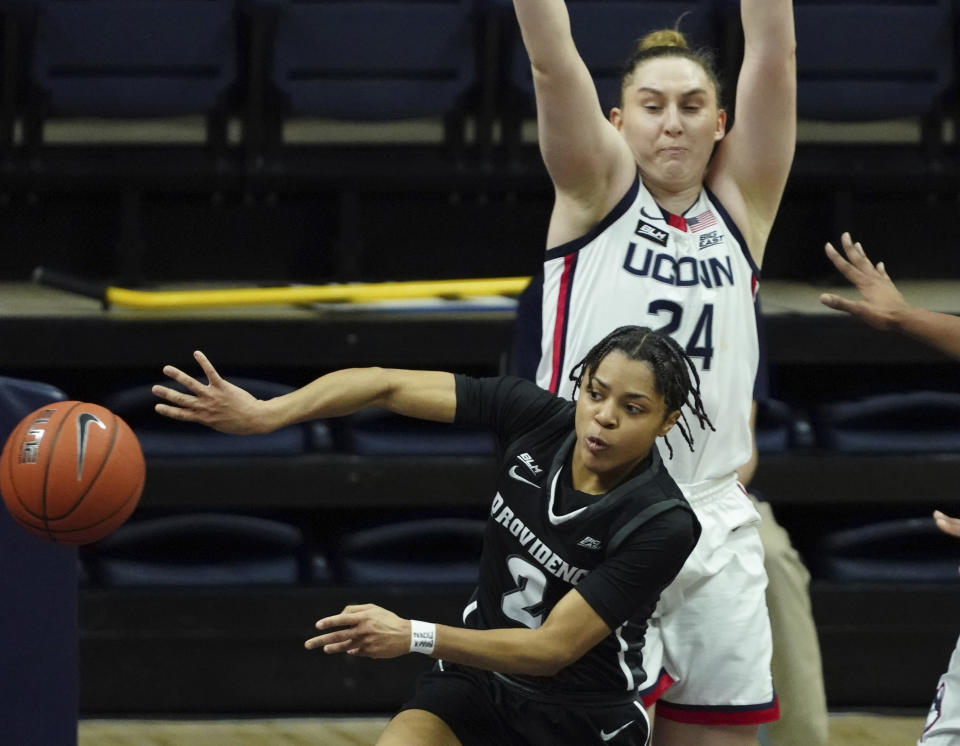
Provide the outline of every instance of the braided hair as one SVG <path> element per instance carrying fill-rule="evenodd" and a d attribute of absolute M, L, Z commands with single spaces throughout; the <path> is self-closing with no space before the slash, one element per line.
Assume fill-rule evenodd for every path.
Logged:
<path fill-rule="evenodd" d="M 697 419 L 701 428 L 715 429 L 704 408 L 700 391 L 700 380 L 695 365 L 681 346 L 668 335 L 656 332 L 647 327 L 629 325 L 618 327 L 597 343 L 571 370 L 569 377 L 574 383 L 574 398 L 579 390 L 584 376 L 591 376 L 605 357 L 615 350 L 619 350 L 631 359 L 648 362 L 653 372 L 656 392 L 664 398 L 667 412 L 680 411 L 682 415 L 676 424 L 692 453 L 693 449 L 693 437 L 690 426 L 682 409 L 685 404 Z M 674 453 L 669 441 L 665 436 L 670 458 Z"/>

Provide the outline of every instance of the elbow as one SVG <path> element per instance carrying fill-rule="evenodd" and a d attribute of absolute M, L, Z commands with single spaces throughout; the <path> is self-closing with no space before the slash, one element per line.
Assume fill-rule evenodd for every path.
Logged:
<path fill-rule="evenodd" d="M 552 677 L 576 661 L 580 656 L 574 653 L 568 641 L 564 644 L 547 641 L 541 646 L 531 646 L 530 653 L 532 653 L 523 664 L 523 670 L 517 672 L 527 675 L 543 677 Z"/>
<path fill-rule="evenodd" d="M 569 664 L 553 659 L 538 659 L 536 660 L 528 660 L 517 673 L 529 676 L 544 677 L 551 677 L 555 676 Z"/>

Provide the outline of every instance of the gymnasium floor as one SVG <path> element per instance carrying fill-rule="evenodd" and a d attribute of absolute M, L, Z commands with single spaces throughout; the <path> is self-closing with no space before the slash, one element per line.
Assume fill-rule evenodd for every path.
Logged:
<path fill-rule="evenodd" d="M 221 744 L 232 746 L 308 746 L 366 746 L 374 742 L 388 719 L 384 717 L 340 718 L 191 721 L 151 720 L 88 720 L 80 722 L 79 746 L 217 746 Z M 922 729 L 924 718 L 921 714 L 913 716 L 842 713 L 833 715 L 830 724 L 830 746 L 913 746 Z"/>

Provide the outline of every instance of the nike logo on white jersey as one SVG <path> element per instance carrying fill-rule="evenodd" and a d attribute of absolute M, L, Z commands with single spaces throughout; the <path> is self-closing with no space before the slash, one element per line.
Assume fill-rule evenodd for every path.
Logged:
<path fill-rule="evenodd" d="M 632 720 L 624 725 L 609 733 L 603 730 L 602 729 L 600 733 L 601 739 L 605 742 L 609 741 L 616 737 L 616 735 L 634 723 L 635 721 Z"/>
<path fill-rule="evenodd" d="M 539 489 L 539 485 L 529 480 L 522 476 L 518 472 L 518 465 L 513 465 L 510 469 L 508 473 L 514 479 L 525 483 L 529 485 Z"/>

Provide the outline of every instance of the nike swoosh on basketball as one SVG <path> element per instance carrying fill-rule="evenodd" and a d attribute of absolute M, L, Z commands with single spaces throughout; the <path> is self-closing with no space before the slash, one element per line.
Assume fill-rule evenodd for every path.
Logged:
<path fill-rule="evenodd" d="M 636 721 L 632 720 L 624 725 L 609 733 L 603 730 L 602 729 L 600 733 L 601 739 L 605 742 L 609 741 L 616 737 L 616 735 L 634 723 Z"/>
<path fill-rule="evenodd" d="M 77 467 L 77 481 L 82 479 L 87 443 L 88 432 L 91 425 L 95 423 L 102 429 L 106 429 L 105 425 L 95 414 L 85 412 L 80 414 L 77 420 L 78 442 Z"/>
<path fill-rule="evenodd" d="M 508 474 L 513 478 L 517 480 L 525 483 L 538 489 L 540 485 L 539 485 L 531 481 L 520 475 L 517 471 L 519 465 L 515 465 L 510 468 Z"/>

